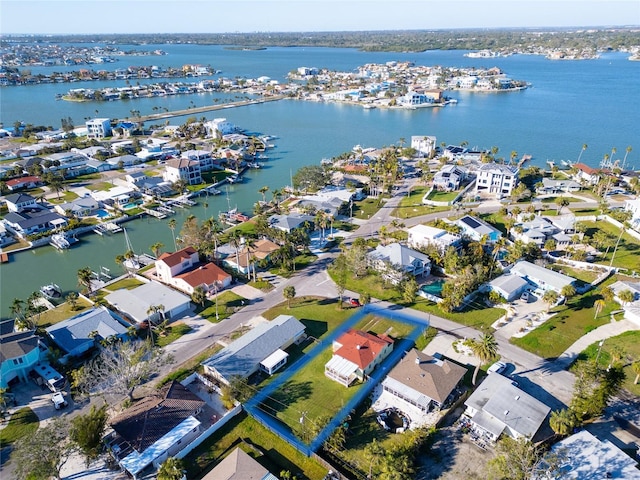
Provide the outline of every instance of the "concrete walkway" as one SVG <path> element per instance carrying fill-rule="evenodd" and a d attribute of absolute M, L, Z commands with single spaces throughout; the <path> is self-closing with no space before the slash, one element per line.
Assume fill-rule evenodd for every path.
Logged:
<path fill-rule="evenodd" d="M 580 353 L 586 349 L 590 345 L 596 342 L 604 340 L 621 334 L 627 331 L 640 330 L 640 326 L 628 320 L 625 319 L 613 322 L 603 325 L 581 337 L 556 359 L 553 363 L 560 369 L 567 369 Z"/>

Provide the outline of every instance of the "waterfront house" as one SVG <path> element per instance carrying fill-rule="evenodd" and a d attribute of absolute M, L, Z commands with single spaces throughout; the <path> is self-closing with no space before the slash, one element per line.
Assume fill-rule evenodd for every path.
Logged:
<path fill-rule="evenodd" d="M 157 317 L 170 320 L 174 319 L 187 312 L 190 311 L 191 305 L 189 297 L 169 287 L 157 282 L 153 281 L 132 289 L 120 289 L 105 296 L 105 300 L 123 315 L 128 317 L 133 321 L 137 323 L 141 323 Z M 152 307 L 159 307 L 163 307 L 163 311 L 153 311 Z"/>
<path fill-rule="evenodd" d="M 290 234 L 294 229 L 303 228 L 306 223 L 313 225 L 314 221 L 314 217 L 310 215 L 293 213 L 293 214 L 273 215 L 268 218 L 269 226 L 283 231 Z"/>
<path fill-rule="evenodd" d="M 528 281 L 536 289 L 543 293 L 549 290 L 552 290 L 559 294 L 563 288 L 568 285 L 575 285 L 575 279 L 562 273 L 551 270 L 524 260 L 521 260 L 511 267 L 510 272 L 513 275 L 517 275 Z"/>
<path fill-rule="evenodd" d="M 460 236 L 438 228 L 420 224 L 408 229 L 408 243 L 409 247 L 417 249 L 425 248 L 429 245 L 435 245 L 442 254 L 450 247 L 453 247 L 457 249 L 461 248 L 462 244 Z"/>
<path fill-rule="evenodd" d="M 469 418 L 472 428 L 477 432 L 491 440 L 497 440 L 503 433 L 515 439 L 523 437 L 533 439 L 551 410 L 550 407 L 518 388 L 512 380 L 499 374 L 488 375 L 464 403 L 466 407 L 464 415 Z"/>
<path fill-rule="evenodd" d="M 15 383 L 22 381 L 27 382 L 29 373 L 39 362 L 41 353 L 40 344 L 40 337 L 36 336 L 34 330 L 14 332 L 15 320 L 0 321 L 0 388 L 6 388 Z"/>
<path fill-rule="evenodd" d="M 238 128 L 232 123 L 226 120 L 226 118 L 216 118 L 203 124 L 209 137 L 215 137 L 218 135 L 225 135 L 232 134 L 238 131 Z"/>
<path fill-rule="evenodd" d="M 415 149 L 419 157 L 430 157 L 435 150 L 436 144 L 436 137 L 424 135 L 425 136 L 411 136 L 411 148 Z"/>
<path fill-rule="evenodd" d="M 332 347 L 333 354 L 331 358 L 325 365 L 325 376 L 347 387 L 357 380 L 363 381 L 393 350 L 393 339 L 385 335 L 377 335 L 358 330 L 349 329 L 334 341 Z"/>
<path fill-rule="evenodd" d="M 92 138 L 101 139 L 112 135 L 112 131 L 109 118 L 94 118 L 96 119 L 87 120 L 85 123 L 88 138 Z"/>
<path fill-rule="evenodd" d="M 237 447 L 200 480 L 278 480 L 278 478 L 271 473 L 251 456 L 238 447 Z"/>
<path fill-rule="evenodd" d="M 605 479 L 632 480 L 640 480 L 640 473 L 637 460 L 608 440 L 601 440 L 586 430 L 581 430 L 553 445 L 548 455 L 549 463 L 556 463 L 560 465 L 561 477 L 564 480 Z M 535 475 L 532 480 L 549 480 L 549 475 Z M 546 463 L 547 459 L 543 458 L 542 463 Z"/>
<path fill-rule="evenodd" d="M 62 215 L 71 215 L 77 218 L 95 215 L 100 206 L 99 202 L 91 197 L 82 197 L 71 201 L 71 202 L 59 204 L 54 206 L 55 210 Z"/>
<path fill-rule="evenodd" d="M 100 306 L 86 310 L 68 319 L 53 325 L 45 329 L 51 339 L 63 353 L 67 357 L 76 357 L 83 354 L 95 346 L 97 342 L 114 337 L 122 339 L 127 336 L 127 326 L 104 306 Z"/>
<path fill-rule="evenodd" d="M 463 236 L 465 236 L 474 241 L 478 242 L 485 238 L 488 244 L 493 244 L 499 240 L 502 236 L 502 232 L 497 229 L 486 222 L 476 217 L 469 215 L 465 215 L 455 223 L 461 228 Z"/>
<path fill-rule="evenodd" d="M 382 385 L 383 390 L 402 402 L 417 408 L 425 414 L 434 408 L 440 409 L 452 401 L 455 395 L 455 391 L 466 373 L 467 369 L 448 360 L 443 360 L 423 353 L 415 349 L 408 351 L 383 380 Z"/>
<path fill-rule="evenodd" d="M 557 180 L 549 178 L 543 178 L 541 187 L 537 188 L 536 192 L 539 194 L 557 194 L 562 193 L 575 192 L 580 191 L 582 187 L 578 182 L 571 180 Z"/>
<path fill-rule="evenodd" d="M 583 163 L 576 163 L 571 166 L 577 171 L 574 175 L 574 179 L 579 182 L 588 184 L 589 185 L 596 185 L 600 180 L 600 170 L 594 168 L 587 165 Z"/>
<path fill-rule="evenodd" d="M 481 195 L 487 195 L 494 196 L 499 199 L 510 196 L 518 182 L 519 169 L 518 167 L 494 163 L 487 163 L 480 166 L 476 173 L 476 194 Z"/>
<path fill-rule="evenodd" d="M 176 159 L 172 159 L 167 161 L 163 175 L 163 180 L 175 183 L 182 180 L 188 185 L 195 185 L 203 183 L 201 175 L 200 163 L 194 160 L 190 160 L 186 158 L 180 158 Z"/>
<path fill-rule="evenodd" d="M 156 274 L 159 280 L 191 295 L 197 287 L 202 287 L 206 293 L 213 293 L 228 287 L 231 283 L 232 277 L 218 266 L 210 262 L 206 263 L 200 262 L 199 255 L 197 251 L 192 247 L 188 247 L 173 253 L 164 253 L 155 261 L 156 270 Z"/>
<path fill-rule="evenodd" d="M 19 212 L 10 212 L 6 214 L 3 220 L 7 230 L 23 238 L 33 234 L 47 232 L 56 229 L 62 228 L 68 224 L 68 220 L 63 216 L 55 212 L 46 209 L 42 209 L 38 208 L 24 209 Z"/>
<path fill-rule="evenodd" d="M 5 197 L 5 201 L 9 212 L 19 212 L 23 210 L 35 208 L 39 208 L 36 202 L 36 198 L 28 194 L 19 193 L 15 194 L 10 194 Z"/>
<path fill-rule="evenodd" d="M 209 423 L 209 419 L 205 418 L 206 413 L 205 402 L 177 381 L 172 381 L 140 400 L 109 421 L 114 432 L 106 438 L 105 442 L 120 466 L 135 479 L 147 468 L 157 468 L 169 457 L 174 457 L 201 434 L 203 424 Z"/>
<path fill-rule="evenodd" d="M 300 343 L 306 338 L 304 325 L 294 317 L 289 315 L 280 315 L 273 320 L 260 323 L 251 330 L 202 363 L 205 373 L 227 384 L 235 377 L 247 378 L 252 374 L 260 370 L 268 374 L 272 374 L 287 362 L 288 355 L 284 350 L 295 343 Z"/>
<path fill-rule="evenodd" d="M 460 189 L 467 178 L 468 173 L 466 168 L 455 165 L 447 164 L 442 167 L 434 176 L 432 184 L 435 189 L 447 191 L 454 191 Z"/>
<path fill-rule="evenodd" d="M 431 267 L 431 261 L 428 256 L 399 243 L 392 243 L 387 245 L 379 245 L 371 252 L 367 254 L 368 260 L 371 267 L 381 273 L 382 277 L 386 280 L 394 284 L 398 284 L 404 277 L 409 275 L 414 277 L 430 275 Z"/>

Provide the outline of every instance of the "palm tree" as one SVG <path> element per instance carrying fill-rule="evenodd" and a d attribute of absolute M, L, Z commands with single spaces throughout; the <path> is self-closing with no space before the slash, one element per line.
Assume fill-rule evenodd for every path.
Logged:
<path fill-rule="evenodd" d="M 572 297 L 576 294 L 576 290 L 574 286 L 570 284 L 569 285 L 565 285 L 561 290 L 561 295 L 567 299 L 571 298 Z"/>
<path fill-rule="evenodd" d="M 168 226 L 169 228 L 172 232 L 172 236 L 174 244 L 174 251 L 178 251 L 177 247 L 175 234 L 176 222 L 175 218 L 173 218 L 168 221 Z"/>
<path fill-rule="evenodd" d="M 327 217 L 326 213 L 322 210 L 318 210 L 314 219 L 315 223 L 321 230 L 321 240 L 324 240 L 325 234 L 325 230 L 327 226 Z"/>
<path fill-rule="evenodd" d="M 150 248 L 152 251 L 155 257 L 158 258 L 161 250 L 164 246 L 164 244 L 160 242 L 156 242 L 150 246 Z"/>
<path fill-rule="evenodd" d="M 265 195 L 269 188 L 268 186 L 264 186 L 259 189 L 259 193 L 262 194 L 263 203 L 266 203 L 266 197 Z"/>
<path fill-rule="evenodd" d="M 637 360 L 633 362 L 631 366 L 632 370 L 636 375 L 635 379 L 634 380 L 634 385 L 638 384 L 638 383 L 640 379 L 640 360 Z"/>
<path fill-rule="evenodd" d="M 14 318 L 19 319 L 24 316 L 24 301 L 18 298 L 14 298 L 10 307 L 10 311 Z"/>
<path fill-rule="evenodd" d="M 620 233 L 616 242 L 610 263 L 609 267 L 612 267 L 619 244 L 624 233 L 629 226 L 628 222 L 624 222 L 621 226 L 621 228 Z"/>
<path fill-rule="evenodd" d="M 600 293 L 602 296 L 605 302 L 611 302 L 615 297 L 615 293 L 611 287 L 607 286 L 602 289 Z"/>
<path fill-rule="evenodd" d="M 157 480 L 179 480 L 184 478 L 183 461 L 174 457 L 170 457 L 161 464 L 157 474 Z"/>
<path fill-rule="evenodd" d="M 547 305 L 547 312 L 548 312 L 552 305 L 556 303 L 558 301 L 559 297 L 558 293 L 553 290 L 547 290 L 543 295 L 542 299 Z"/>
<path fill-rule="evenodd" d="M 624 290 L 617 294 L 618 298 L 622 304 L 623 307 L 627 305 L 629 303 L 633 302 L 635 298 L 635 295 L 629 290 Z"/>
<path fill-rule="evenodd" d="M 588 146 L 586 143 L 582 145 L 582 148 L 578 157 L 577 162 L 578 164 L 580 161 L 581 157 L 583 153 L 588 147 Z"/>
<path fill-rule="evenodd" d="M 93 274 L 91 268 L 87 266 L 82 268 L 77 271 L 78 284 L 84 287 L 84 291 L 91 293 L 91 282 Z"/>
<path fill-rule="evenodd" d="M 204 307 L 207 297 L 206 292 L 203 287 L 199 284 L 194 290 L 191 296 L 191 300 L 195 303 L 200 305 Z"/>
<path fill-rule="evenodd" d="M 479 340 L 471 340 L 470 347 L 476 357 L 478 358 L 479 362 L 474 371 L 472 382 L 473 385 L 476 385 L 477 375 L 481 365 L 482 364 L 486 363 L 497 356 L 498 350 L 498 345 L 493 334 L 484 333 Z"/>
<path fill-rule="evenodd" d="M 597 318 L 597 317 L 606 305 L 606 303 L 603 299 L 599 299 L 594 302 L 594 309 L 595 313 L 594 315 L 594 319 Z"/>
<path fill-rule="evenodd" d="M 553 411 L 549 419 L 549 423 L 552 429 L 557 435 L 564 436 L 570 435 L 577 423 L 577 419 L 572 410 L 567 408 L 565 409 Z"/>
<path fill-rule="evenodd" d="M 295 298 L 296 292 L 295 287 L 291 285 L 284 287 L 283 294 L 284 298 L 287 300 L 287 308 L 290 309 L 290 304 L 292 299 Z"/>
<path fill-rule="evenodd" d="M 625 151 L 625 155 L 622 164 L 622 168 L 626 167 L 625 166 L 628 154 L 632 151 L 632 147 L 631 146 L 627 146 Z"/>

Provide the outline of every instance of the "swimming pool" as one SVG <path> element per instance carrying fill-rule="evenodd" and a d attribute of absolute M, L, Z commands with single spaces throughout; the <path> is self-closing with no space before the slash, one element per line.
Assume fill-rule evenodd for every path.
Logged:
<path fill-rule="evenodd" d="M 434 282 L 420 286 L 420 290 L 425 293 L 437 296 L 440 296 L 442 291 L 442 287 L 446 280 L 436 280 Z"/>
<path fill-rule="evenodd" d="M 111 214 L 107 211 L 103 209 L 98 209 L 96 212 L 96 216 L 99 218 L 105 218 L 110 216 Z"/>

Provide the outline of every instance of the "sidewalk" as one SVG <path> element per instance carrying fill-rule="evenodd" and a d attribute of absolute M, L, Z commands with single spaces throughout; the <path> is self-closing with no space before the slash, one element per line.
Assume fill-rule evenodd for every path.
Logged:
<path fill-rule="evenodd" d="M 627 331 L 634 330 L 640 330 L 640 327 L 628 320 L 624 319 L 603 325 L 583 336 L 574 343 L 553 362 L 558 369 L 567 369 L 580 353 L 593 343 L 615 336 L 619 335 Z"/>

